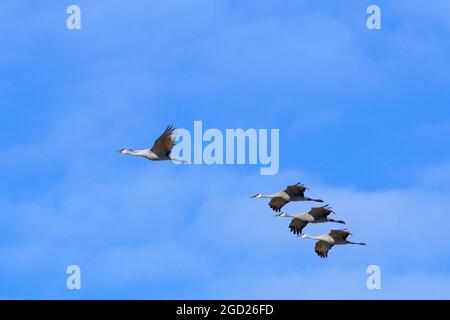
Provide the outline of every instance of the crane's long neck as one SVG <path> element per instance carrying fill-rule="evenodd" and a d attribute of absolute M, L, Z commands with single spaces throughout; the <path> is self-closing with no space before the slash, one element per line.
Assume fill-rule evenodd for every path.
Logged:
<path fill-rule="evenodd" d="M 270 198 L 279 197 L 279 193 L 275 193 L 273 194 L 263 194 L 259 197 L 264 198 Z"/>
<path fill-rule="evenodd" d="M 280 213 L 275 215 L 275 216 L 284 217 L 292 218 L 296 218 L 296 217 L 287 213 L 283 212 Z"/>
<path fill-rule="evenodd" d="M 123 154 L 124 153 L 132 155 L 141 156 L 142 156 L 146 154 L 148 152 L 145 150 L 138 150 L 130 149 L 128 150 L 124 150 Z"/>
<path fill-rule="evenodd" d="M 321 240 L 320 237 L 321 236 L 313 236 L 306 234 L 304 234 L 300 237 L 304 238 L 316 240 Z"/>

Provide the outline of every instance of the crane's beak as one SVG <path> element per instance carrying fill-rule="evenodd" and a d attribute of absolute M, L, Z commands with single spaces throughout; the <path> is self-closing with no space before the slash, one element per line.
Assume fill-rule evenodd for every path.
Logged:
<path fill-rule="evenodd" d="M 257 195 L 252 195 L 254 196 L 250 196 L 250 198 L 256 198 Z"/>

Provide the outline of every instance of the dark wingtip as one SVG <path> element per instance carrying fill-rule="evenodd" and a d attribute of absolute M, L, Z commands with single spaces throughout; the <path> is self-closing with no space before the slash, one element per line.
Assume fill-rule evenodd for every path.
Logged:
<path fill-rule="evenodd" d="M 171 134 L 175 129 L 172 124 L 170 124 L 166 127 L 165 132 Z"/>

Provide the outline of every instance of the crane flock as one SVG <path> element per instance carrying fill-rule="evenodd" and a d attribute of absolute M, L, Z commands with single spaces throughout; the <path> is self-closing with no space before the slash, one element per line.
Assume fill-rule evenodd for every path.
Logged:
<path fill-rule="evenodd" d="M 347 237 L 352 234 L 346 229 L 331 229 L 329 233 L 317 236 L 313 236 L 303 233 L 303 229 L 309 224 L 314 224 L 330 222 L 341 224 L 345 224 L 344 220 L 337 220 L 327 217 L 334 212 L 328 204 L 320 207 L 313 207 L 307 212 L 295 214 L 290 214 L 280 211 L 287 203 L 301 201 L 323 202 L 323 200 L 310 198 L 305 196 L 305 192 L 310 190 L 300 182 L 298 184 L 287 186 L 284 190 L 271 194 L 258 193 L 250 198 L 270 198 L 269 207 L 274 211 L 279 213 L 274 216 L 292 218 L 288 228 L 293 234 L 303 238 L 316 240 L 315 251 L 319 257 L 324 258 L 328 257 L 328 251 L 335 245 L 353 244 L 358 245 L 366 245 L 365 243 L 348 241 Z M 155 140 L 152 148 L 136 150 L 129 148 L 123 148 L 118 151 L 122 154 L 127 154 L 135 156 L 140 156 L 152 161 L 169 160 L 184 162 L 184 161 L 172 158 L 170 154 L 175 143 L 175 129 L 172 125 L 168 125 L 160 137 Z"/>
<path fill-rule="evenodd" d="M 315 251 L 319 257 L 324 258 L 328 257 L 328 251 L 335 245 L 351 244 L 360 245 L 366 245 L 365 243 L 359 242 L 353 242 L 346 239 L 351 233 L 345 229 L 331 229 L 329 234 L 324 234 L 317 236 L 313 236 L 303 233 L 303 229 L 309 224 L 313 224 L 330 222 L 342 224 L 346 223 L 342 220 L 336 220 L 328 217 L 331 213 L 335 213 L 328 204 L 320 207 L 313 207 L 307 212 L 295 214 L 289 214 L 285 212 L 281 212 L 281 208 L 286 204 L 292 201 L 309 201 L 322 202 L 324 200 L 305 197 L 304 192 L 310 190 L 300 182 L 296 184 L 288 186 L 283 190 L 269 195 L 258 193 L 250 198 L 270 198 L 269 207 L 276 212 L 280 212 L 275 217 L 283 217 L 292 218 L 288 228 L 293 234 L 304 238 L 317 240 L 315 247 Z"/>

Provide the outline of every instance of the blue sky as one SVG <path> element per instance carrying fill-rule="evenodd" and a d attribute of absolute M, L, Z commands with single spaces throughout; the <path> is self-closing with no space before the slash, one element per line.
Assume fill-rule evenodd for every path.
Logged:
<path fill-rule="evenodd" d="M 117 299 L 218 298 L 357 299 L 450 298 L 449 227 L 450 139 L 450 4 L 440 1 L 342 1 L 249 1 L 194 0 L 152 1 L 18 1 L 3 2 L 0 11 L 0 144 L 0 298 L 113 298 Z M 280 173 L 275 176 L 260 176 L 257 166 L 176 166 L 169 162 L 155 163 L 119 155 L 114 151 L 121 147 L 148 147 L 168 123 L 191 130 L 194 120 L 202 120 L 205 128 L 280 128 Z M 258 192 L 270 193 L 301 180 L 311 188 L 311 195 L 326 199 L 353 232 L 355 241 L 368 242 L 368 247 L 336 247 L 325 261 L 315 255 L 312 242 L 293 237 L 287 230 L 288 220 L 274 218 L 265 201 L 247 198 Z M 67 5 L 75 3 L 82 8 L 82 30 L 69 32 L 65 26 Z M 72 263 L 82 267 L 82 291 L 67 291 L 65 270 Z M 382 9 L 382 30 L 369 31 L 366 27 L 366 7 L 377 3 Z M 382 267 L 382 290 L 366 289 L 366 267 L 374 263 Z M 297 213 L 309 209 L 307 203 L 290 203 L 285 209 Z M 332 225 L 314 225 L 307 228 L 309 234 L 326 233 Z"/>

